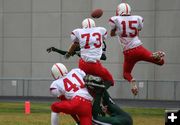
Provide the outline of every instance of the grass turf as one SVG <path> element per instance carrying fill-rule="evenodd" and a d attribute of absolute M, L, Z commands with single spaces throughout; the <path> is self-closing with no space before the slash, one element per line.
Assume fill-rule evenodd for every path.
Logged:
<path fill-rule="evenodd" d="M 50 125 L 50 112 L 51 114 L 50 107 L 50 103 L 31 103 L 31 114 L 27 115 L 24 114 L 24 103 L 22 102 L 7 102 L 9 103 L 4 102 L 0 102 L 0 125 Z M 124 108 L 124 110 L 130 114 L 133 117 L 134 125 L 164 125 L 165 122 L 164 117 L 164 109 L 150 108 Z M 60 124 L 63 125 L 75 125 L 75 123 L 72 118 L 68 115 L 64 114 L 60 114 Z"/>

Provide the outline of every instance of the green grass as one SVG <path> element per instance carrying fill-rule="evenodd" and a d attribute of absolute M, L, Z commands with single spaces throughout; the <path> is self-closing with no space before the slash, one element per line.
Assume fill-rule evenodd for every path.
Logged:
<path fill-rule="evenodd" d="M 31 103 L 31 114 L 27 115 L 24 114 L 24 103 L 22 102 L 15 103 L 15 102 L 10 103 L 0 102 L 0 125 L 50 125 L 50 112 L 51 114 L 50 107 L 51 103 Z M 125 111 L 129 113 L 133 117 L 134 125 L 164 125 L 164 109 L 150 108 L 124 108 Z M 60 114 L 60 124 L 63 125 L 75 125 L 75 123 L 72 118 L 68 115 L 62 114 Z"/>

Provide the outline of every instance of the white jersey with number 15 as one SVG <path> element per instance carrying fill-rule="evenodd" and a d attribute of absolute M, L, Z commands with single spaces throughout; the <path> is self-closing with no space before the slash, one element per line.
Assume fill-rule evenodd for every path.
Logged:
<path fill-rule="evenodd" d="M 139 32 L 143 27 L 143 18 L 141 16 L 133 15 L 131 16 L 114 16 L 110 18 L 109 23 L 112 29 L 116 28 L 116 33 L 123 48 L 123 51 L 134 48 L 142 44 L 142 43 L 138 36 L 139 36 Z"/>

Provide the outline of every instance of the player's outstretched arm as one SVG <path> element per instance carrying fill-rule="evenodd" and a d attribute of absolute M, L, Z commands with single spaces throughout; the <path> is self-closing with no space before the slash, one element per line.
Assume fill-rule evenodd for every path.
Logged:
<path fill-rule="evenodd" d="M 61 50 L 54 47 L 49 47 L 49 49 L 48 47 L 46 51 L 49 53 L 52 52 L 56 52 L 62 55 L 65 55 L 68 51 Z M 79 51 L 79 49 L 76 49 L 72 55 L 72 56 L 76 55 L 80 57 L 80 53 L 76 51 Z"/>
<path fill-rule="evenodd" d="M 51 48 L 47 48 L 47 52 L 49 53 L 52 52 L 56 52 L 62 55 L 64 55 L 68 52 L 66 51 L 60 50 L 54 47 L 49 47 Z"/>

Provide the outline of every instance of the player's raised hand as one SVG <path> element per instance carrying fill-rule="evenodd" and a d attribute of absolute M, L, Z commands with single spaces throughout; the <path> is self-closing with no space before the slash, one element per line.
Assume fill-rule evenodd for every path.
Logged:
<path fill-rule="evenodd" d="M 55 50 L 55 48 L 54 47 L 50 47 L 49 49 L 48 47 L 46 51 L 49 53 Z"/>

